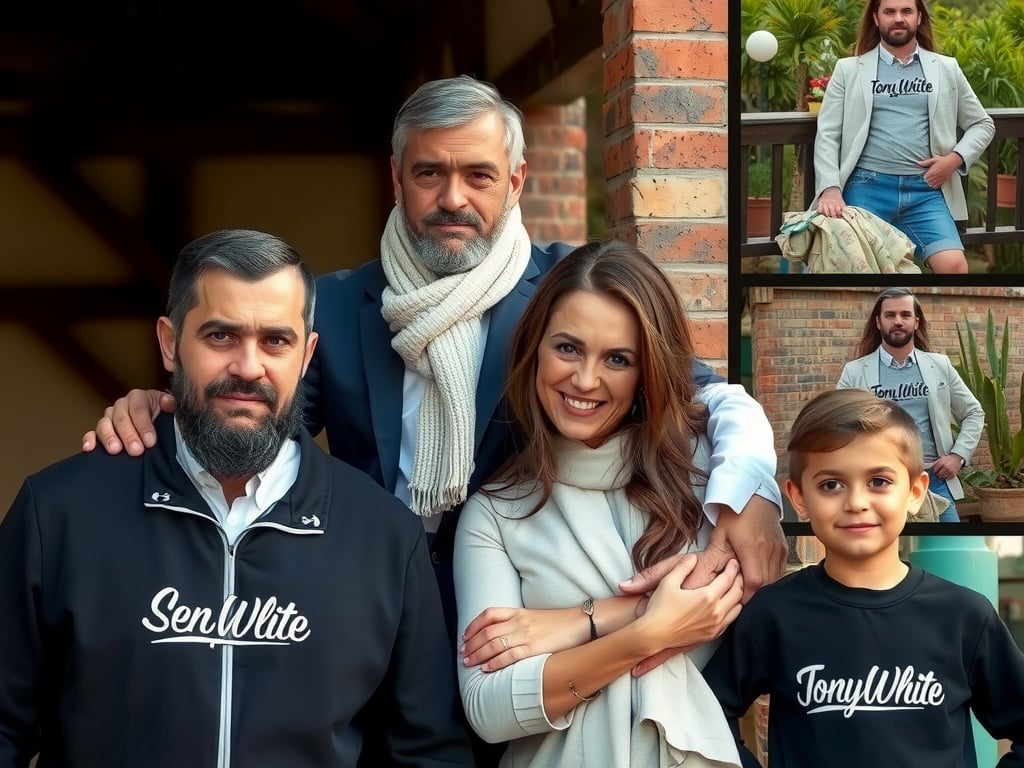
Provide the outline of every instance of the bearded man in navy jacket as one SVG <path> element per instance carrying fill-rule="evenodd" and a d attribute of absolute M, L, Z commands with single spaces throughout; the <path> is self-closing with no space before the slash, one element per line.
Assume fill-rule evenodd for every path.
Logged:
<path fill-rule="evenodd" d="M 368 738 L 390 763 L 430 768 L 473 765 L 468 740 L 460 721 L 454 669 L 422 526 L 394 496 L 357 470 L 325 454 L 303 428 L 300 383 L 318 339 L 312 328 L 315 284 L 312 275 L 289 245 L 261 232 L 237 230 L 209 234 L 184 248 L 172 274 L 167 316 L 157 322 L 158 341 L 177 402 L 176 415 L 156 418 L 158 445 L 141 459 L 101 452 L 78 454 L 28 477 L 0 528 L 0 766 L 26 766 L 37 752 L 42 765 L 193 767 L 355 768 Z"/>

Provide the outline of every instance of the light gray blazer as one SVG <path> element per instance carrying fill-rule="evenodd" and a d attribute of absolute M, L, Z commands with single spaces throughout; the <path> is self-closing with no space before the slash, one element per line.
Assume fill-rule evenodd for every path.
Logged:
<path fill-rule="evenodd" d="M 876 76 L 879 57 L 878 47 L 860 56 L 844 58 L 838 61 L 825 95 L 818 118 L 814 154 L 816 190 L 815 206 L 822 191 L 834 186 L 842 190 L 859 160 L 867 139 L 873 103 L 870 83 Z M 965 165 L 942 186 L 943 195 L 954 220 L 962 221 L 968 218 L 966 201 L 960 177 L 980 156 L 994 137 L 994 123 L 976 96 L 955 58 L 936 53 L 920 48 L 923 76 L 935 86 L 928 96 L 931 153 L 936 156 L 955 151 L 963 157 Z M 958 140 L 958 127 L 964 134 Z"/>
<path fill-rule="evenodd" d="M 928 412 L 939 456 L 955 453 L 969 462 L 978 444 L 984 427 L 984 412 L 980 404 L 945 355 L 914 350 L 914 355 L 928 390 Z M 870 390 L 879 384 L 879 355 L 877 351 L 845 364 L 836 389 L 855 388 Z M 947 483 L 955 499 L 963 498 L 964 492 L 959 479 L 955 476 L 948 479 Z M 960 428 L 957 437 L 953 439 L 951 425 L 955 419 Z"/>

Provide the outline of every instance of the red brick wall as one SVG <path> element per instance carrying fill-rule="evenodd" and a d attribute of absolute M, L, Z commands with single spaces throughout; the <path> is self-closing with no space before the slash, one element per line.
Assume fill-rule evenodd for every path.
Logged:
<path fill-rule="evenodd" d="M 726 217 L 728 12 L 726 3 L 684 3 L 677 0 L 606 0 L 604 4 L 604 127 L 608 236 L 634 243 L 665 266 L 678 289 L 698 339 L 697 353 L 723 371 L 727 360 L 727 224 Z"/>
<path fill-rule="evenodd" d="M 786 477 L 785 443 L 792 423 L 803 403 L 818 392 L 834 387 L 844 364 L 854 358 L 854 350 L 877 295 L 884 288 L 757 288 L 748 289 L 748 303 L 751 308 L 751 337 L 754 395 L 762 404 L 775 432 L 780 478 Z M 1001 344 L 1003 320 L 1009 316 L 1011 332 L 1010 361 L 1007 402 L 1017 404 L 1020 396 L 1020 377 L 1024 367 L 1024 288 L 980 288 L 922 287 L 912 289 L 922 306 L 932 351 L 949 355 L 955 364 L 959 359 L 956 323 L 963 324 L 966 313 L 978 340 L 983 368 L 987 368 L 984 350 L 984 333 L 987 310 L 992 308 Z M 990 467 L 985 436 L 971 464 Z M 1016 405 L 1009 406 L 1012 429 L 1020 426 Z"/>
<path fill-rule="evenodd" d="M 543 245 L 556 240 L 580 245 L 587 240 L 586 211 L 586 151 L 585 100 L 581 98 L 569 105 L 538 108 L 524 112 L 525 126 L 527 173 L 521 207 L 525 226 L 533 241 Z"/>

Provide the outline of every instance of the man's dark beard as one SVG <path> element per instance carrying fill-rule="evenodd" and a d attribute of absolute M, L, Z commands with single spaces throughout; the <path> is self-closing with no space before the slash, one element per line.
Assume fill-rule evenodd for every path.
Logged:
<path fill-rule="evenodd" d="M 274 413 L 278 399 L 277 393 L 267 385 L 235 379 L 215 381 L 204 389 L 205 403 L 201 403 L 194 384 L 178 369 L 173 373 L 170 390 L 176 400 L 176 417 L 184 442 L 200 464 L 216 478 L 249 477 L 266 469 L 274 461 L 284 441 L 297 433 L 303 426 L 303 390 L 300 382 L 290 403 L 278 414 Z M 255 427 L 247 428 L 227 425 L 213 410 L 213 398 L 234 393 L 261 396 L 271 411 Z"/>
<path fill-rule="evenodd" d="M 899 340 L 894 336 L 892 331 L 887 332 L 881 331 L 881 336 L 884 342 L 891 347 L 898 349 L 908 345 L 914 340 L 915 336 L 914 331 L 910 329 L 905 329 L 899 332 L 905 334 L 905 339 Z"/>
<path fill-rule="evenodd" d="M 901 47 L 910 43 L 916 38 L 916 30 L 912 30 L 908 27 L 904 27 L 896 30 L 889 28 L 886 32 L 881 34 L 882 39 L 889 45 L 893 47 Z M 902 35 L 907 34 L 907 39 L 897 40 L 895 36 L 897 34 Z"/>

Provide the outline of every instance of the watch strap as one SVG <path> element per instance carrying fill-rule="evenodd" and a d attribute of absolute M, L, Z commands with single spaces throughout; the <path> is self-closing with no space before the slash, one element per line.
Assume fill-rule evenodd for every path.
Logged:
<path fill-rule="evenodd" d="M 593 598 L 588 597 L 581 603 L 580 608 L 588 616 L 590 631 L 590 641 L 594 640 L 598 638 L 595 621 L 593 617 L 594 611 L 594 603 Z"/>

